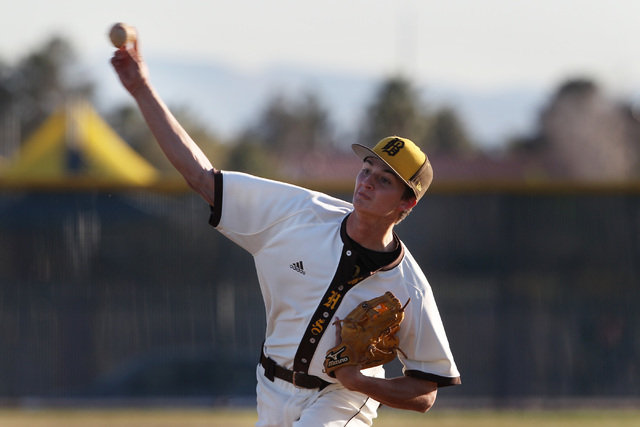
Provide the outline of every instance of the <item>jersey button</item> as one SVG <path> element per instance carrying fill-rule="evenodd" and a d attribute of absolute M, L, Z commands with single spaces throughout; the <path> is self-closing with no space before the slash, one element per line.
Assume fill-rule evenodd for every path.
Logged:
<path fill-rule="evenodd" d="M 351 250 L 347 250 L 346 253 L 347 256 L 351 256 L 352 255 L 352 251 Z"/>

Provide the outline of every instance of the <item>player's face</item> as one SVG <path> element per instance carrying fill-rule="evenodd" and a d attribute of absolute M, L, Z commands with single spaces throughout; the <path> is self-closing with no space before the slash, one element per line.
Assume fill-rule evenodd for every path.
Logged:
<path fill-rule="evenodd" d="M 405 205 L 407 201 L 402 199 L 406 186 L 403 181 L 394 174 L 385 163 L 374 157 L 368 157 L 364 162 L 362 167 L 356 179 L 356 184 L 353 199 L 353 204 L 356 210 L 365 213 L 386 217 L 397 217 L 402 210 L 409 209 Z"/>

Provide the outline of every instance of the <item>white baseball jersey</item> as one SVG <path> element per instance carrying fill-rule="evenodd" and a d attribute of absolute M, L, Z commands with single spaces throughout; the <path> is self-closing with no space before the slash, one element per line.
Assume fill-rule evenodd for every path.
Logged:
<path fill-rule="evenodd" d="M 331 323 L 334 316 L 344 318 L 357 304 L 391 291 L 403 304 L 410 299 L 398 336 L 400 347 L 407 357 L 399 356 L 406 374 L 433 381 L 442 386 L 458 384 L 460 376 L 454 361 L 430 285 L 416 262 L 403 244 L 397 261 L 371 275 L 367 275 L 346 292 L 339 279 L 350 258 L 357 256 L 357 250 L 346 235 L 344 220 L 354 208 L 351 204 L 328 195 L 291 185 L 236 172 L 219 172 L 216 176 L 216 199 L 210 222 L 220 232 L 253 255 L 266 311 L 265 353 L 283 367 L 294 370 L 294 360 L 302 344 L 315 351 L 310 357 L 298 357 L 296 370 L 302 370 L 332 383 L 337 381 L 323 373 L 323 363 L 327 351 L 335 345 L 335 330 Z M 381 366 L 362 372 L 368 375 L 380 375 Z"/>

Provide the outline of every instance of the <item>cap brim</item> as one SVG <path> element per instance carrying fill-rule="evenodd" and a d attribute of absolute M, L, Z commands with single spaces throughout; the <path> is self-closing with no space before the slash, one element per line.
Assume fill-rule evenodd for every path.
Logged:
<path fill-rule="evenodd" d="M 402 180 L 405 184 L 411 188 L 410 183 L 399 174 L 391 165 L 372 150 L 364 145 L 358 144 L 352 144 L 351 146 L 356 155 L 363 161 L 368 157 L 374 156 L 380 160 L 388 166 L 394 173 L 398 178 Z"/>

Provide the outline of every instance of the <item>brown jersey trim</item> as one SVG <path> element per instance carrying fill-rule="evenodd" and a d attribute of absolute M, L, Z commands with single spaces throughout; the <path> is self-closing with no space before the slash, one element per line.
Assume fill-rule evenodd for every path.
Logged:
<path fill-rule="evenodd" d="M 298 347 L 294 360 L 294 371 L 307 373 L 311 362 L 321 338 L 332 323 L 333 318 L 346 293 L 358 283 L 374 273 L 361 271 L 356 268 L 357 253 L 349 240 L 343 240 L 343 246 L 339 263 L 334 276 L 309 323 Z M 346 236 L 346 216 L 341 225 L 341 234 Z"/>
<path fill-rule="evenodd" d="M 308 325 L 300 343 L 294 359 L 294 371 L 307 373 L 311 362 L 321 338 L 332 323 L 333 318 L 338 308 L 344 299 L 344 295 L 357 284 L 381 270 L 390 270 L 400 263 L 404 255 L 404 251 L 400 243 L 399 257 L 388 265 L 376 270 L 370 271 L 356 267 L 358 260 L 358 248 L 353 244 L 357 243 L 349 237 L 346 231 L 347 215 L 341 223 L 340 233 L 343 244 L 340 260 L 334 276 Z"/>
<path fill-rule="evenodd" d="M 394 230 L 393 237 L 399 247 L 398 255 L 396 259 L 387 265 L 382 267 L 374 272 L 383 271 L 387 271 L 391 270 L 399 265 L 403 260 L 405 255 L 404 246 L 401 241 L 397 235 Z M 351 249 L 358 249 L 353 245 L 354 243 L 358 246 L 363 247 L 354 240 L 347 234 L 346 227 L 346 222 L 349 215 L 352 215 L 349 213 L 345 218 L 341 226 L 340 232 L 343 243 Z"/>
<path fill-rule="evenodd" d="M 456 385 L 460 385 L 461 381 L 460 377 L 445 377 L 416 370 L 408 370 L 403 374 L 406 376 L 416 378 L 433 382 L 437 383 L 438 388 Z"/>
<path fill-rule="evenodd" d="M 222 172 L 218 170 L 213 171 L 215 181 L 214 186 L 214 205 L 211 205 L 210 208 L 211 212 L 209 220 L 209 224 L 214 227 L 218 226 L 221 219 L 222 208 L 223 190 L 223 176 Z"/>

